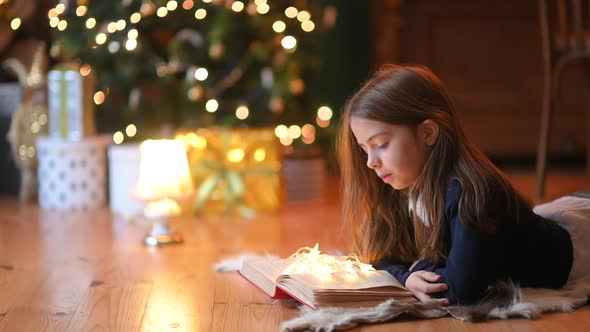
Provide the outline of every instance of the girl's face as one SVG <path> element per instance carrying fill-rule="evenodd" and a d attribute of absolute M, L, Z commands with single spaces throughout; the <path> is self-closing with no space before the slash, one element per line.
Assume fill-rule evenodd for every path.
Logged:
<path fill-rule="evenodd" d="M 383 181 L 391 185 L 394 189 L 399 190 L 409 187 L 419 176 L 425 163 L 430 148 L 434 143 L 438 134 L 438 127 L 432 120 L 425 120 L 414 130 L 404 125 L 396 125 L 369 119 L 353 116 L 350 123 L 351 129 L 360 147 L 367 153 L 367 166 L 376 172 Z"/>

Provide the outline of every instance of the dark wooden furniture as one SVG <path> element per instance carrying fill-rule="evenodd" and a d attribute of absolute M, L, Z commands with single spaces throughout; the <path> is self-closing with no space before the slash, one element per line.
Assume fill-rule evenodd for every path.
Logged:
<path fill-rule="evenodd" d="M 544 79 L 543 92 L 543 104 L 538 151 L 536 182 L 537 180 L 536 195 L 536 200 L 542 200 L 544 196 L 547 164 L 548 143 L 552 125 L 553 113 L 556 108 L 560 90 L 563 81 L 562 77 L 565 67 L 575 62 L 581 62 L 585 65 L 586 72 L 590 77 L 590 2 L 579 0 L 538 0 L 542 46 Z M 587 134 L 586 155 L 587 168 L 590 175 L 590 113 L 584 122 L 583 117 L 578 119 L 581 123 L 587 122 L 588 126 L 586 130 Z M 564 114 L 558 114 L 561 118 Z"/>
<path fill-rule="evenodd" d="M 505 1 L 481 0 L 448 0 L 444 1 L 426 0 L 372 0 L 372 68 L 386 62 L 419 63 L 431 67 L 443 80 L 454 98 L 466 132 L 488 155 L 502 159 L 517 158 L 532 162 L 537 153 L 543 94 L 543 62 L 537 0 Z M 581 121 L 585 115 L 588 101 L 586 72 L 584 67 L 574 65 L 563 71 L 562 80 L 569 87 L 563 90 L 558 104 L 560 116 L 552 121 L 552 134 L 548 146 L 548 155 L 553 160 L 559 159 L 580 160 L 585 154 L 586 132 L 586 121 Z"/>

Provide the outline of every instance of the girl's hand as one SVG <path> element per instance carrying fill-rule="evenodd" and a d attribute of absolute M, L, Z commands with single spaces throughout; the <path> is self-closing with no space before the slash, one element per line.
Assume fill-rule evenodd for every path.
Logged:
<path fill-rule="evenodd" d="M 417 271 L 412 273 L 411 273 L 406 282 L 405 286 L 417 299 L 426 304 L 438 304 L 444 306 L 450 303 L 448 299 L 444 298 L 440 299 L 436 298 L 432 298 L 429 294 L 448 290 L 448 285 L 441 283 L 437 283 L 443 280 L 441 276 L 435 273 L 427 271 Z"/>

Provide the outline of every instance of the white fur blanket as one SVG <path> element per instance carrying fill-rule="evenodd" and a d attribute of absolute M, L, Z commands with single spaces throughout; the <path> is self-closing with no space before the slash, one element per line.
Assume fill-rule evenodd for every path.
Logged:
<path fill-rule="evenodd" d="M 412 303 L 401 303 L 391 299 L 374 307 L 362 308 L 341 308 L 331 307 L 321 308 L 315 311 L 300 305 L 300 315 L 281 324 L 281 331 L 330 331 L 350 329 L 360 324 L 387 322 L 403 314 L 424 318 L 438 318 L 448 315 L 464 321 L 482 321 L 492 319 L 506 319 L 512 317 L 535 319 L 539 318 L 543 312 L 570 312 L 577 308 L 586 304 L 590 295 L 590 278 L 582 280 L 568 288 L 560 289 L 521 288 L 511 283 L 499 283 L 491 289 L 489 295 L 478 304 L 468 306 L 430 307 L 418 302 Z M 226 272 L 235 271 L 240 268 L 243 260 L 255 256 L 249 253 L 241 256 L 224 260 L 214 266 L 216 270 Z"/>

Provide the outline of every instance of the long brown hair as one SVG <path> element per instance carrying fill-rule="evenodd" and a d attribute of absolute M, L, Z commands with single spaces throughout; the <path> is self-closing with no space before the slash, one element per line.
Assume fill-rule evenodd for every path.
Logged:
<path fill-rule="evenodd" d="M 402 262 L 411 262 L 419 258 L 430 258 L 437 262 L 445 260 L 448 250 L 444 224 L 446 191 L 450 180 L 457 179 L 462 186 L 458 209 L 460 220 L 482 231 L 494 231 L 497 221 L 490 218 L 486 213 L 489 209 L 488 202 L 491 195 L 501 193 L 507 209 L 513 211 L 518 209 L 518 200 L 523 198 L 513 187 L 506 178 L 466 136 L 461 126 L 453 103 L 441 81 L 430 69 L 422 66 L 408 66 L 386 65 L 379 70 L 349 99 L 344 108 L 340 123 L 337 150 L 341 168 L 343 194 L 342 209 L 345 222 L 352 227 L 355 236 L 354 247 L 356 254 L 366 261 L 373 263 L 382 258 L 390 258 Z M 407 190 L 398 191 L 379 179 L 375 172 L 366 167 L 367 155 L 359 146 L 350 128 L 350 121 L 352 116 L 398 125 L 406 125 L 413 129 L 428 118 L 439 126 L 438 138 L 430 151 L 419 177 Z M 422 204 L 427 224 L 408 209 L 409 202 Z"/>

